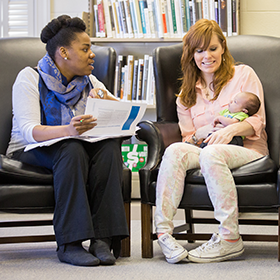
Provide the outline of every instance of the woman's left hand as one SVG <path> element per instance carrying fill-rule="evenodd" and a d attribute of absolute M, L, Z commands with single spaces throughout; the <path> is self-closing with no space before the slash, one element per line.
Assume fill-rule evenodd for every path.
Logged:
<path fill-rule="evenodd" d="M 89 97 L 92 98 L 104 99 L 108 99 L 108 95 L 106 90 L 98 88 L 95 88 L 91 90 L 89 94 Z"/>

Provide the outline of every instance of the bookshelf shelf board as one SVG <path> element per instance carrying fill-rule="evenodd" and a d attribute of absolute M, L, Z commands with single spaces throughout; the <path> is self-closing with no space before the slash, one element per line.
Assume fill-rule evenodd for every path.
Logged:
<path fill-rule="evenodd" d="M 166 38 L 162 39 L 158 38 L 101 38 L 91 37 L 91 41 L 93 44 L 96 43 L 173 43 L 171 42 L 177 43 L 182 42 L 182 38 Z"/>

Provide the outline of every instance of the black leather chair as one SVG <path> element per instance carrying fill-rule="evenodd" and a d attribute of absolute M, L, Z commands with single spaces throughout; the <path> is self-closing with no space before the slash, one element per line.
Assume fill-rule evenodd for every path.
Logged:
<path fill-rule="evenodd" d="M 267 213 L 278 213 L 278 220 L 250 219 L 239 219 L 240 224 L 262 225 L 267 226 L 273 225 L 278 227 L 278 235 L 242 235 L 244 241 L 271 241 L 278 242 L 278 259 L 280 262 L 280 227 L 279 172 L 280 130 L 279 119 L 280 97 L 279 91 L 280 83 L 280 38 L 261 36 L 240 35 L 228 38 L 228 46 L 235 60 L 250 65 L 255 70 L 263 85 L 265 97 L 267 124 L 266 129 L 268 136 L 268 144 L 271 156 L 266 156 L 239 168 L 232 170 L 237 187 L 240 213 L 244 212 Z M 148 156 L 146 165 L 139 171 L 141 195 L 142 229 L 142 257 L 147 258 L 153 257 L 153 241 L 157 237 L 152 231 L 152 208 L 155 204 L 157 177 L 159 167 L 165 148 L 172 143 L 182 141 L 176 111 L 175 94 L 179 93 L 180 81 L 177 79 L 181 76 L 180 63 L 183 43 L 170 46 L 156 48 L 153 53 L 156 88 L 157 122 L 143 121 L 138 124 L 141 129 L 137 132 L 137 138 L 148 143 Z M 186 226 L 174 230 L 174 236 L 178 239 L 186 239 L 191 242 L 195 240 L 209 240 L 212 234 L 204 234 L 194 233 L 194 224 L 199 223 L 205 224 L 212 223 L 218 223 L 213 219 L 203 219 L 193 217 L 193 210 L 213 210 L 200 169 L 193 169 L 186 174 L 184 195 L 178 208 L 185 209 L 186 217 Z M 181 233 L 182 228 L 187 233 Z"/>
<path fill-rule="evenodd" d="M 17 161 L 7 158 L 5 154 L 10 137 L 12 118 L 12 86 L 19 71 L 27 66 L 35 67 L 38 61 L 46 53 L 45 46 L 38 38 L 6 38 L 0 40 L 0 110 L 1 114 L 0 153 L 0 211 L 4 212 L 23 213 L 52 213 L 54 206 L 54 200 L 52 182 L 52 174 L 43 168 L 27 165 Z M 92 50 L 96 55 L 93 73 L 112 93 L 114 86 L 114 77 L 116 58 L 116 53 L 114 49 L 110 47 L 104 47 L 92 45 Z M 131 177 L 131 171 L 124 166 L 122 189 L 125 208 L 128 226 L 130 230 Z M 0 244 L 9 243 L 34 242 L 55 241 L 55 235 L 32 236 L 0 237 Z M 52 225 L 52 220 L 40 220 L 36 221 L 32 220 L 26 221 L 4 221 L 0 222 L 0 227 L 23 227 Z M 130 236 L 122 241 L 122 249 L 121 256 L 126 257 L 130 256 Z M 120 146 L 123 140 L 120 139 Z"/>

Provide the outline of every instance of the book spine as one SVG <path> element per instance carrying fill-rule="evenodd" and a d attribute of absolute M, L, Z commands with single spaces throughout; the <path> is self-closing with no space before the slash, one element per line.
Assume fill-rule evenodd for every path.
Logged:
<path fill-rule="evenodd" d="M 112 1 L 110 0 L 108 0 L 109 11 L 110 17 L 111 26 L 112 36 L 114 38 L 116 38 L 116 26 L 113 10 Z"/>
<path fill-rule="evenodd" d="M 98 14 L 98 6 L 96 5 L 94 5 L 94 17 L 95 25 L 96 33 L 96 37 L 100 37 L 99 25 Z"/>
<path fill-rule="evenodd" d="M 183 36 L 187 33 L 188 29 L 187 24 L 186 9 L 185 4 L 185 0 L 179 0 L 179 5 L 181 17 L 182 34 Z"/>
<path fill-rule="evenodd" d="M 169 33 L 168 19 L 167 8 L 167 1 L 165 0 L 161 0 L 161 11 L 162 21 L 163 33 L 163 37 L 167 38 Z"/>
<path fill-rule="evenodd" d="M 132 25 L 132 19 L 130 11 L 129 0 L 124 0 L 124 2 L 125 14 L 127 23 L 129 38 L 133 38 L 134 36 Z"/>
<path fill-rule="evenodd" d="M 153 6 L 154 0 L 147 0 L 148 14 L 148 20 L 150 27 L 151 37 L 154 38 L 156 37 L 155 22 L 155 18 L 153 10 Z"/>
<path fill-rule="evenodd" d="M 132 55 L 128 55 L 128 59 L 127 66 L 128 64 L 127 73 L 127 100 L 132 100 L 132 87 L 133 79 L 134 63 L 134 56 Z"/>
<path fill-rule="evenodd" d="M 191 25 L 191 20 L 190 13 L 189 2 L 188 0 L 184 0 L 185 2 L 185 11 L 186 17 L 187 27 L 187 31 L 190 29 Z"/>
<path fill-rule="evenodd" d="M 195 22 L 194 17 L 193 4 L 193 0 L 189 0 L 189 7 L 190 19 L 191 27 Z"/>
<path fill-rule="evenodd" d="M 138 34 L 138 38 L 143 38 L 143 32 L 141 18 L 139 4 L 138 0 L 133 0 L 134 2 L 136 16 L 137 22 L 136 20 L 137 24 Z"/>
<path fill-rule="evenodd" d="M 170 38 L 173 38 L 174 37 L 173 22 L 172 12 L 171 5 L 171 0 L 167 0 L 166 2 L 167 8 L 167 12 L 169 27 L 169 34 Z"/>
<path fill-rule="evenodd" d="M 104 11 L 103 2 L 102 0 L 98 0 L 97 3 L 98 13 L 98 17 L 99 27 L 100 37 L 104 38 L 105 37 L 106 37 L 105 20 Z"/>
<path fill-rule="evenodd" d="M 105 24 L 106 34 L 107 38 L 111 38 L 113 37 L 112 34 L 112 28 L 110 15 L 109 6 L 108 0 L 101 0 L 103 1 L 104 15 Z"/>
<path fill-rule="evenodd" d="M 232 36 L 232 0 L 227 0 L 227 36 Z"/>
<path fill-rule="evenodd" d="M 132 24 L 133 33 L 135 38 L 138 38 L 139 30 L 138 31 L 137 21 L 135 8 L 134 1 L 132 0 L 129 1 L 130 12 L 131 16 Z"/>
<path fill-rule="evenodd" d="M 176 17 L 175 4 L 175 0 L 170 0 L 171 6 L 172 17 L 173 31 L 174 36 L 177 36 L 178 34 L 177 26 L 176 21 Z"/>
<path fill-rule="evenodd" d="M 215 0 L 209 0 L 209 19 L 212 20 L 216 20 L 215 15 Z"/>
<path fill-rule="evenodd" d="M 147 103 L 149 104 L 153 104 L 154 96 L 154 80 L 153 63 L 153 57 L 151 56 L 149 56 L 149 67 L 148 74 L 147 91 Z"/>
<path fill-rule="evenodd" d="M 221 29 L 222 29 L 224 36 L 227 36 L 227 9 L 226 0 L 218 0 L 219 19 L 219 24 Z"/>
<path fill-rule="evenodd" d="M 210 19 L 210 15 L 209 4 L 209 0 L 203 0 L 202 3 L 203 14 L 203 18 L 208 19 Z"/>
<path fill-rule="evenodd" d="M 182 22 L 181 18 L 182 16 L 181 11 L 180 0 L 174 0 L 175 6 L 175 13 L 177 29 L 177 37 L 182 37 L 182 26 L 181 22 Z"/>
<path fill-rule="evenodd" d="M 115 0 L 111 0 L 112 6 L 113 15 L 115 24 L 116 38 L 121 38 L 121 32 L 119 24 L 118 16 L 117 11 L 116 2 Z"/>
<path fill-rule="evenodd" d="M 197 10 L 196 17 L 196 21 L 198 21 L 198 20 L 203 18 L 202 11 L 202 0 L 195 0 L 196 2 L 196 12 Z"/>
<path fill-rule="evenodd" d="M 134 62 L 133 78 L 132 89 L 132 100 L 136 100 L 137 98 L 137 84 L 138 68 L 138 63 L 139 63 L 138 59 L 135 59 Z"/>
<path fill-rule="evenodd" d="M 142 83 L 143 73 L 144 63 L 144 59 L 139 59 L 138 70 L 137 88 L 137 101 L 143 100 L 142 99 Z"/>
<path fill-rule="evenodd" d="M 125 6 L 124 1 L 126 0 L 119 0 L 119 4 L 121 17 L 123 26 L 123 30 L 124 38 L 129 38 L 128 28 L 127 24 L 127 20 L 125 12 Z"/>
<path fill-rule="evenodd" d="M 163 28 L 162 16 L 161 9 L 161 0 L 154 0 L 154 4 L 156 17 L 156 22 L 158 34 L 158 38 L 162 38 L 164 37 Z"/>
<path fill-rule="evenodd" d="M 149 55 L 144 55 L 144 66 L 143 70 L 142 87 L 142 97 L 141 99 L 145 101 L 147 98 L 147 82 L 148 78 L 149 62 Z"/>
<path fill-rule="evenodd" d="M 120 32 L 120 38 L 123 38 L 124 36 L 123 24 L 121 12 L 120 5 L 121 4 L 117 1 L 115 1 L 116 10 L 117 14 L 118 23 Z"/>
<path fill-rule="evenodd" d="M 142 28 L 143 32 L 143 34 L 145 37 L 147 33 L 146 26 L 146 22 L 144 9 L 147 8 L 147 4 L 146 0 L 139 0 L 139 7 L 141 19 Z"/>

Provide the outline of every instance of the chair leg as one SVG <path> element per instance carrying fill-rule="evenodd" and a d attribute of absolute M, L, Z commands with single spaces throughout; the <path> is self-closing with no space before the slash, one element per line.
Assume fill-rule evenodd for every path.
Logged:
<path fill-rule="evenodd" d="M 142 237 L 142 258 L 152 258 L 153 256 L 153 248 L 152 229 L 152 206 L 150 205 L 141 203 L 141 217 Z"/>
<path fill-rule="evenodd" d="M 123 257 L 130 257 L 131 251 L 131 214 L 130 203 L 125 202 L 124 204 L 126 217 L 129 232 L 129 236 L 121 241 L 121 251 L 120 256 Z"/>
<path fill-rule="evenodd" d="M 193 211 L 189 209 L 185 209 L 185 218 L 186 222 L 189 226 L 189 229 L 187 231 L 188 234 L 193 234 L 194 232 L 194 225 L 192 221 L 193 215 Z M 189 240 L 188 242 L 190 243 L 194 243 L 194 241 Z"/>
<path fill-rule="evenodd" d="M 278 262 L 280 262 L 280 206 L 278 209 Z"/>

